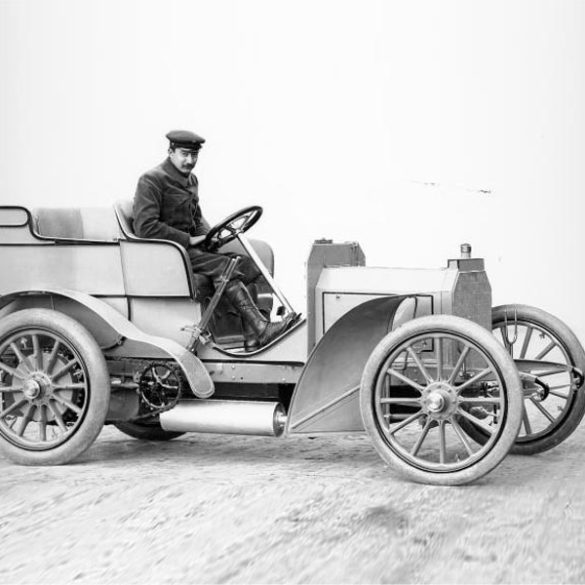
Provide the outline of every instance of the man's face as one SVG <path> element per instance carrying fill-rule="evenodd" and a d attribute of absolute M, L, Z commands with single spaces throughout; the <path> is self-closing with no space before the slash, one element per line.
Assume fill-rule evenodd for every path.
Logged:
<path fill-rule="evenodd" d="M 169 158 L 176 168 L 183 174 L 189 174 L 195 166 L 198 158 L 198 151 L 185 148 L 178 147 L 174 149 L 169 149 Z"/>

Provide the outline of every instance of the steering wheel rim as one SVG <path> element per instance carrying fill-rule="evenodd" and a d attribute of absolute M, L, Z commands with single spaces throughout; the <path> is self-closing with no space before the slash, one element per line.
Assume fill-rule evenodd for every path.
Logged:
<path fill-rule="evenodd" d="M 206 236 L 203 245 L 209 249 L 217 249 L 234 240 L 238 234 L 242 233 L 250 229 L 260 218 L 263 212 L 263 208 L 259 206 L 248 206 L 233 213 L 212 227 Z"/>

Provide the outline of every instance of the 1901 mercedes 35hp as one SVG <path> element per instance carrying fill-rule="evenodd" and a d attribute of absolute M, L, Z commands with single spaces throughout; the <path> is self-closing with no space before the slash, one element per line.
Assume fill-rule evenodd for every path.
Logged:
<path fill-rule="evenodd" d="M 469 245 L 462 245 L 462 256 L 440 269 L 368 268 L 359 244 L 315 241 L 307 261 L 307 317 L 266 347 L 246 351 L 240 319 L 223 297 L 223 285 L 214 290 L 207 278 L 192 274 L 185 249 L 171 241 L 139 239 L 132 231 L 131 201 L 100 209 L 28 209 L 18 206 L 0 207 L 0 448 L 13 462 L 29 465 L 62 464 L 73 460 L 92 444 L 106 423 L 137 439 L 168 440 L 187 432 L 250 434 L 272 436 L 366 431 L 381 457 L 412 480 L 437 484 L 462 484 L 477 479 L 497 466 L 510 450 L 528 455 L 556 446 L 575 430 L 585 411 L 583 384 L 585 354 L 575 335 L 559 320 L 541 310 L 522 305 L 491 307 L 491 289 L 481 259 L 471 257 Z M 256 293 L 259 307 L 276 316 L 291 307 L 273 279 L 274 258 L 270 245 L 243 235 L 261 217 L 261 207 L 248 207 L 213 227 L 207 238 L 208 246 L 250 255 L 267 281 Z M 237 263 L 237 257 L 225 271 L 224 284 Z"/>

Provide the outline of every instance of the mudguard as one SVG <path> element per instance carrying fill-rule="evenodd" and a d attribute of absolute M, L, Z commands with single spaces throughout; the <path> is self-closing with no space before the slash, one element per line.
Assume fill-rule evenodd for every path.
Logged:
<path fill-rule="evenodd" d="M 103 351 L 108 355 L 126 357 L 137 356 L 170 357 L 180 366 L 194 395 L 200 398 L 209 398 L 214 392 L 214 385 L 206 369 L 198 358 L 175 341 L 160 337 L 149 335 L 139 329 L 125 317 L 105 302 L 88 294 L 68 289 L 44 288 L 42 290 L 10 291 L 0 297 L 0 309 L 17 299 L 31 297 L 59 297 L 71 300 L 78 305 L 76 310 L 64 310 L 90 330 L 103 348 L 105 338 L 109 347 Z"/>
<path fill-rule="evenodd" d="M 288 414 L 287 433 L 294 434 L 346 431 L 363 431 L 359 402 L 360 379 L 367 360 L 378 343 L 392 328 L 395 316 L 399 306 L 408 296 L 400 295 L 373 299 L 355 307 L 334 323 L 321 339 L 309 357 L 294 392 Z"/>

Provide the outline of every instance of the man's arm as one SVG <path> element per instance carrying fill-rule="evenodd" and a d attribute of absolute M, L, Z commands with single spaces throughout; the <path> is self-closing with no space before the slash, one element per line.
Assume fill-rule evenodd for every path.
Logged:
<path fill-rule="evenodd" d="M 196 210 L 194 214 L 194 224 L 195 226 L 194 233 L 196 236 L 205 235 L 210 231 L 210 226 L 202 214 L 201 207 L 198 203 Z"/>
<path fill-rule="evenodd" d="M 153 178 L 144 175 L 139 179 L 136 191 L 133 208 L 134 214 L 134 228 L 135 232 L 139 237 L 172 240 L 182 245 L 183 247 L 188 248 L 190 244 L 190 234 L 170 226 L 160 220 L 162 199 L 162 191 Z"/>

